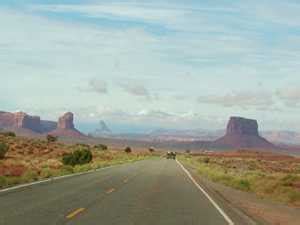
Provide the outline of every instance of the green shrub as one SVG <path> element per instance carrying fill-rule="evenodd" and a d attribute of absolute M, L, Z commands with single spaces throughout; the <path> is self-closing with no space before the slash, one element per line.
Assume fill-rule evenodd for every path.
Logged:
<path fill-rule="evenodd" d="M 14 132 L 8 131 L 6 132 L 1 132 L 1 134 L 7 137 L 16 137 L 16 134 Z"/>
<path fill-rule="evenodd" d="M 103 144 L 97 144 L 99 145 L 95 145 L 94 148 L 98 149 L 96 150 L 104 151 L 108 150 L 108 146 Z"/>
<path fill-rule="evenodd" d="M 70 166 L 80 165 L 88 163 L 92 161 L 92 153 L 89 148 L 84 147 L 80 147 L 82 148 L 78 149 L 71 153 L 67 154 L 64 155 L 62 161 L 64 165 L 72 165 Z"/>
<path fill-rule="evenodd" d="M 132 151 L 132 149 L 131 148 L 127 146 L 124 150 L 126 153 L 131 153 Z"/>
<path fill-rule="evenodd" d="M 52 135 L 47 135 L 46 138 L 48 143 L 52 143 L 57 141 L 58 138 Z"/>
<path fill-rule="evenodd" d="M 155 150 L 152 146 L 151 148 L 150 146 L 149 151 L 151 153 L 155 152 Z"/>
<path fill-rule="evenodd" d="M 73 154 L 74 157 L 76 162 L 81 165 L 84 164 L 88 163 L 92 161 L 92 154 L 90 150 L 88 149 L 79 149 L 81 150 L 76 150 Z"/>
<path fill-rule="evenodd" d="M 0 159 L 2 159 L 6 156 L 5 155 L 9 149 L 9 146 L 7 144 L 3 143 L 0 142 Z"/>
<path fill-rule="evenodd" d="M 63 164 L 66 165 L 72 165 L 72 166 L 76 165 L 75 160 L 72 153 L 68 153 L 70 154 L 65 154 L 62 159 Z"/>
<path fill-rule="evenodd" d="M 210 162 L 210 158 L 206 157 L 203 159 L 204 164 L 205 163 L 209 163 Z"/>
<path fill-rule="evenodd" d="M 238 185 L 237 188 L 241 190 L 248 191 L 250 190 L 250 182 L 248 180 L 242 179 L 238 181 Z"/>

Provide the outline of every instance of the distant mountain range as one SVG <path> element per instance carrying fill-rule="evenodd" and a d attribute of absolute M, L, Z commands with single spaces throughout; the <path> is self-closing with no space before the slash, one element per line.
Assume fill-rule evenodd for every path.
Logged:
<path fill-rule="evenodd" d="M 165 141 L 199 141 L 204 140 L 209 141 L 213 141 L 223 136 L 226 132 L 226 130 L 215 130 L 193 129 L 178 130 L 174 129 L 156 129 L 150 132 L 136 133 L 125 133 L 103 132 L 102 129 L 96 129 L 94 132 L 90 132 L 90 136 L 99 137 L 106 137 L 124 139 L 138 140 L 151 141 L 156 141 L 160 142 Z M 279 144 L 300 145 L 300 132 L 290 131 L 279 131 L 281 130 L 275 131 L 261 131 L 260 134 L 262 137 L 275 144 Z"/>
<path fill-rule="evenodd" d="M 198 150 L 206 148 L 211 149 L 238 149 L 242 148 L 265 149 L 278 149 L 278 146 L 290 149 L 288 145 L 294 145 L 293 150 L 297 150 L 300 145 L 300 133 L 288 131 L 270 131 L 262 132 L 260 137 L 258 129 L 258 124 L 256 120 L 237 117 L 231 117 L 228 123 L 226 130 L 188 130 L 178 130 L 158 129 L 148 133 L 144 133 L 136 134 L 137 133 L 117 134 L 113 133 L 104 121 L 100 121 L 97 129 L 86 136 L 74 127 L 74 115 L 70 112 L 66 113 L 58 119 L 58 122 L 45 120 L 41 120 L 39 116 L 32 116 L 22 112 L 13 113 L 7 112 L 0 112 L 0 129 L 15 131 L 19 135 L 35 137 L 36 136 L 43 136 L 50 134 L 60 137 L 67 137 L 76 140 L 83 140 L 90 141 L 94 143 L 102 141 L 111 143 L 134 144 L 141 146 L 153 146 L 165 148 L 190 149 Z"/>
<path fill-rule="evenodd" d="M 280 144 L 281 143 L 296 145 L 300 145 L 300 132 L 288 131 L 264 131 L 263 133 L 262 131 L 262 136 L 274 143 Z"/>

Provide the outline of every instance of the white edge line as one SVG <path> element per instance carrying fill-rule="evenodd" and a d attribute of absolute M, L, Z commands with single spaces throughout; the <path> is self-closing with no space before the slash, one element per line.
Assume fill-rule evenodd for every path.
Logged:
<path fill-rule="evenodd" d="M 95 172 L 102 170 L 108 169 L 114 167 L 120 166 L 124 164 L 118 164 L 120 165 L 116 165 L 100 168 L 97 169 L 84 172 L 71 174 L 62 176 L 54 177 L 43 180 L 33 182 L 25 184 L 18 185 L 13 187 L 7 188 L 0 190 L 0 193 L 2 193 L 18 189 L 35 185 L 43 183 L 45 183 L 61 179 L 71 177 L 87 174 Z"/>
<path fill-rule="evenodd" d="M 182 169 L 192 181 L 196 186 L 208 199 L 218 211 L 224 218 L 228 223 L 230 225 L 234 225 L 233 221 L 229 218 L 229 217 L 221 208 L 210 196 L 195 180 L 187 169 L 176 159 L 176 161 L 180 166 Z"/>

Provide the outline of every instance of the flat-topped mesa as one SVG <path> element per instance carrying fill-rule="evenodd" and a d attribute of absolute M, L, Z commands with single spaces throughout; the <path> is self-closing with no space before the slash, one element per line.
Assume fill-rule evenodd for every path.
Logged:
<path fill-rule="evenodd" d="M 258 129 L 258 124 L 256 120 L 243 118 L 241 117 L 231 117 L 227 125 L 227 130 L 226 134 L 229 135 L 248 135 L 259 136 Z"/>
<path fill-rule="evenodd" d="M 26 114 L 28 113 L 21 112 L 17 112 L 13 113 L 9 112 L 2 112 L 1 110 L 0 115 L 0 128 L 7 130 L 10 130 L 17 133 L 17 134 L 24 135 L 29 135 L 40 134 L 52 131 L 52 130 L 56 129 L 58 123 L 50 121 L 45 121 L 41 120 L 39 116 L 33 116 Z"/>
<path fill-rule="evenodd" d="M 41 126 L 41 121 L 39 116 L 31 116 L 23 112 L 16 112 L 18 113 L 14 113 L 14 119 L 13 126 L 16 128 L 22 128 L 31 130 L 36 132 L 40 132 Z"/>
<path fill-rule="evenodd" d="M 222 137 L 213 142 L 213 147 L 230 148 L 251 148 L 268 149 L 272 149 L 276 147 L 272 144 L 265 139 L 259 136 L 258 128 L 258 124 L 256 120 L 239 117 L 231 117 L 227 125 L 227 129 L 226 134 Z"/>
<path fill-rule="evenodd" d="M 74 117 L 73 113 L 69 112 L 66 113 L 62 116 L 59 118 L 57 128 L 60 129 L 73 129 L 71 130 L 75 129 L 74 122 Z"/>

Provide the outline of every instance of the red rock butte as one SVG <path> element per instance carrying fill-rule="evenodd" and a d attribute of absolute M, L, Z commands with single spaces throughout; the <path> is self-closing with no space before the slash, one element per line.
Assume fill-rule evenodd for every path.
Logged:
<path fill-rule="evenodd" d="M 260 136 L 258 130 L 258 124 L 256 120 L 239 117 L 231 117 L 227 125 L 227 129 L 226 134 L 222 137 L 216 140 L 214 143 L 215 146 L 235 148 L 259 148 L 272 149 L 276 147 L 271 143 L 265 139 Z"/>
<path fill-rule="evenodd" d="M 65 137 L 84 137 L 84 135 L 75 128 L 74 123 L 74 114 L 70 112 L 68 112 L 59 118 L 57 125 L 57 128 L 49 133 L 50 134 L 54 136 Z"/>
<path fill-rule="evenodd" d="M 74 122 L 74 114 L 70 112 L 65 113 L 63 116 L 62 116 L 59 118 L 57 128 L 60 129 L 75 129 Z"/>

